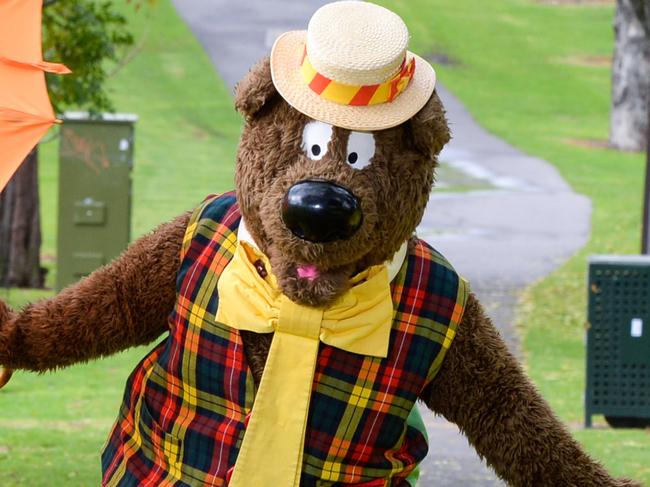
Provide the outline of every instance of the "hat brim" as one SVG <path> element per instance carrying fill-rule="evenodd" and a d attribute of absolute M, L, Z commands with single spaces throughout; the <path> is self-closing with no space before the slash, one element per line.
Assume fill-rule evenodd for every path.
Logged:
<path fill-rule="evenodd" d="M 390 102 L 365 106 L 353 106 L 341 104 L 323 98 L 310 89 L 299 71 L 307 35 L 306 31 L 292 31 L 283 34 L 276 40 L 271 52 L 270 63 L 273 83 L 279 93 L 292 107 L 313 119 L 351 130 L 370 131 L 385 129 L 396 126 L 413 117 L 426 103 L 434 90 L 436 79 L 435 71 L 428 62 L 411 52 L 407 52 L 407 58 L 415 57 L 415 69 L 414 74 L 406 89 Z"/>

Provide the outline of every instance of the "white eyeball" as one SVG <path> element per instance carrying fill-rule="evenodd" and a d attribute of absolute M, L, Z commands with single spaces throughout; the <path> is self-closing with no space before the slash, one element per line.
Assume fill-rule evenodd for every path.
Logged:
<path fill-rule="evenodd" d="M 300 146 L 310 160 L 319 160 L 324 157 L 328 150 L 328 145 L 331 140 L 333 130 L 331 125 L 318 121 L 313 121 L 306 124 L 303 130 L 302 145 Z"/>
<path fill-rule="evenodd" d="M 353 132 L 350 133 L 348 141 L 346 161 L 349 166 L 356 170 L 360 170 L 370 165 L 371 160 L 375 153 L 375 141 L 374 137 L 371 133 L 363 132 Z"/>

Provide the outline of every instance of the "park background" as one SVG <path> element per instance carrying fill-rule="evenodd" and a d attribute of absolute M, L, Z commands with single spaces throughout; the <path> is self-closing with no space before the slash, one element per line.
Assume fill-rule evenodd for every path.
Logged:
<path fill-rule="evenodd" d="M 610 102 L 610 66 L 613 43 L 614 2 L 605 1 L 461 0 L 385 0 L 377 2 L 401 14 L 412 34 L 410 49 L 431 59 L 444 85 L 460 98 L 481 124 L 513 145 L 555 165 L 574 190 L 592 199 L 592 232 L 588 244 L 560 268 L 525 292 L 518 307 L 517 322 L 521 356 L 528 373 L 557 413 L 587 450 L 616 474 L 629 476 L 650 484 L 650 432 L 646 430 L 611 430 L 600 420 L 592 430 L 583 430 L 584 344 L 586 301 L 585 277 L 587 256 L 594 253 L 633 254 L 639 251 L 644 155 L 607 149 Z M 136 9 L 133 4 L 118 2 L 114 6 L 127 17 L 136 39 L 137 55 L 108 82 L 109 95 L 118 111 L 137 113 L 133 199 L 133 238 L 137 238 L 160 223 L 196 205 L 207 194 L 232 189 L 236 147 L 242 123 L 233 108 L 232 95 L 169 0 L 161 0 L 151 7 Z M 0 486 L 99 485 L 99 453 L 117 413 L 127 375 L 150 347 L 125 352 L 110 358 L 43 375 L 17 373 L 0 397 Z M 39 171 L 43 236 L 42 251 L 50 288 L 55 281 L 56 223 L 58 145 L 56 138 L 41 146 Z M 1 297 L 17 307 L 54 292 L 13 289 L 0 291 Z"/>

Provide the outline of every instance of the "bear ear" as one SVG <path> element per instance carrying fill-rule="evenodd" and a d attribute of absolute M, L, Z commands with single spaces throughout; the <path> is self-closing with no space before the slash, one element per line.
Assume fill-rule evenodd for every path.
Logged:
<path fill-rule="evenodd" d="M 256 64 L 251 69 L 236 86 L 235 91 L 235 106 L 237 110 L 248 119 L 249 119 L 263 107 L 270 99 L 274 97 L 277 93 L 272 81 L 269 57 L 265 57 Z"/>
<path fill-rule="evenodd" d="M 410 119 L 410 124 L 412 139 L 415 148 L 424 154 L 432 156 L 437 156 L 445 145 L 451 138 L 447 121 L 445 115 L 445 111 L 441 101 L 435 90 L 425 105 L 415 116 Z"/>

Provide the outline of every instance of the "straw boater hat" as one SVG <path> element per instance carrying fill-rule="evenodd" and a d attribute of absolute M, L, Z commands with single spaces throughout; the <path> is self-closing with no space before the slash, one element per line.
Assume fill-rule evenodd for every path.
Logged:
<path fill-rule="evenodd" d="M 395 126 L 409 119 L 423 107 L 433 92 L 436 78 L 434 70 L 429 63 L 407 50 L 409 35 L 406 25 L 398 15 L 378 5 L 359 1 L 341 1 L 328 4 L 317 10 L 309 22 L 307 31 L 295 31 L 284 33 L 276 40 L 271 53 L 271 70 L 273 82 L 280 95 L 294 108 L 314 119 L 347 129 L 366 131 L 383 129 Z"/>

